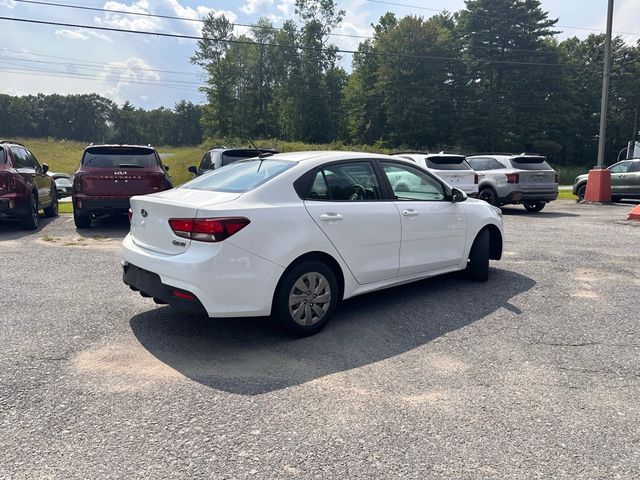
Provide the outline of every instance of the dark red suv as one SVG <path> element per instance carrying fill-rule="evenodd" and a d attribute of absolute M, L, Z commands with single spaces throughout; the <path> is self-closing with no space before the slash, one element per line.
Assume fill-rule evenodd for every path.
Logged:
<path fill-rule="evenodd" d="M 19 143 L 3 140 L 0 143 L 0 215 L 6 215 L 21 218 L 23 228 L 33 230 L 37 229 L 39 222 L 38 210 L 43 209 L 46 217 L 54 217 L 58 215 L 58 202 L 56 186 L 53 179 L 46 174 L 49 167 L 45 164 L 40 165 L 35 156 L 25 147 Z"/>
<path fill-rule="evenodd" d="M 153 147 L 126 145 L 91 145 L 85 149 L 80 166 L 74 177 L 72 192 L 75 226 L 79 228 L 89 228 L 93 217 L 102 214 L 126 213 L 129 209 L 129 200 L 132 196 L 158 192 L 172 188 L 171 180 L 167 173 L 168 167 L 163 165 L 157 152 Z"/>

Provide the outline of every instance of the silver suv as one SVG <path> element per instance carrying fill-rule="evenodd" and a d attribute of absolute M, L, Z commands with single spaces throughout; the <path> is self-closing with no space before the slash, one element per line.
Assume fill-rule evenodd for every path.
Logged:
<path fill-rule="evenodd" d="M 478 174 L 479 178 L 479 191 L 478 198 L 496 206 L 508 204 L 523 204 L 526 210 L 530 212 L 538 212 L 542 210 L 546 203 L 557 199 L 559 176 L 547 162 L 544 156 L 525 154 L 516 155 L 500 154 L 485 154 L 467 157 L 467 161 Z"/>

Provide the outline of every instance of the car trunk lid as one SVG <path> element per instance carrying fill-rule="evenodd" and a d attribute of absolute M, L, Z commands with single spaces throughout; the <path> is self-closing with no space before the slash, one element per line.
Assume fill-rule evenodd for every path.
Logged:
<path fill-rule="evenodd" d="M 545 157 L 540 156 L 526 155 L 528 156 L 513 157 L 511 160 L 511 166 L 517 171 L 519 178 L 518 183 L 523 191 L 537 191 L 535 190 L 545 191 L 552 190 L 557 187 L 557 178 L 556 173 L 546 161 Z"/>
<path fill-rule="evenodd" d="M 139 196 L 131 198 L 131 209 L 132 213 L 130 233 L 134 243 L 143 248 L 168 255 L 176 255 L 186 252 L 190 247 L 192 240 L 176 235 L 169 224 L 169 219 L 192 219 L 198 217 L 198 210 L 203 207 L 221 204 L 235 200 L 241 195 L 240 193 L 218 192 L 184 189 L 180 188 L 151 195 Z"/>

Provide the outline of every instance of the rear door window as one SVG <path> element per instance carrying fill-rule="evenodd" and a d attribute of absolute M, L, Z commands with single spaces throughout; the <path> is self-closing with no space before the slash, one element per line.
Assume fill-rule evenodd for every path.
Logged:
<path fill-rule="evenodd" d="M 545 158 L 543 157 L 527 156 L 529 157 L 517 157 L 510 159 L 510 164 L 516 169 L 532 171 L 539 170 L 552 170 L 552 167 L 547 163 Z"/>
<path fill-rule="evenodd" d="M 394 194 L 397 200 L 409 200 L 440 201 L 445 200 L 446 196 L 444 188 L 440 183 L 425 172 L 411 166 L 382 162 L 381 165 L 388 179 Z"/>
<path fill-rule="evenodd" d="M 159 165 L 157 156 L 154 150 L 145 148 L 96 147 L 87 149 L 84 154 L 82 165 L 86 167 L 115 169 L 120 168 L 147 168 Z"/>
<path fill-rule="evenodd" d="M 631 162 L 631 164 L 629 168 L 628 169 L 628 173 L 633 173 L 631 172 L 637 173 L 635 172 L 640 172 L 640 161 L 636 162 Z"/>
<path fill-rule="evenodd" d="M 469 170 L 471 169 L 465 161 L 465 156 L 434 156 L 432 157 L 427 157 L 426 162 L 427 166 L 431 169 L 438 170 Z"/>
<path fill-rule="evenodd" d="M 492 158 L 474 158 L 472 159 L 467 159 L 467 161 L 470 165 L 473 170 L 479 171 L 496 170 L 506 168 L 501 163 L 496 160 Z"/>

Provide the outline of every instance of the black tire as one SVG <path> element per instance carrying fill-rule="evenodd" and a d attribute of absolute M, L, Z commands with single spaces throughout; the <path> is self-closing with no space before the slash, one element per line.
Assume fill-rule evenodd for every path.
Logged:
<path fill-rule="evenodd" d="M 55 186 L 52 191 L 52 202 L 50 206 L 44 209 L 45 217 L 49 218 L 53 218 L 58 216 L 59 207 L 57 189 L 56 191 Z"/>
<path fill-rule="evenodd" d="M 273 316 L 283 330 L 294 336 L 301 337 L 312 335 L 320 331 L 328 322 L 337 304 L 339 292 L 338 283 L 332 270 L 324 263 L 314 260 L 310 260 L 296 265 L 287 272 L 281 280 L 275 298 Z M 317 303 L 314 308 L 314 301 L 321 297 L 327 301 L 323 303 Z M 306 280 L 316 280 L 313 286 Z M 299 285 L 304 286 L 307 291 L 300 290 Z M 290 299 L 294 302 L 301 300 L 297 303 L 290 303 Z M 299 311 L 301 316 L 295 319 Z M 326 282 L 326 286 L 322 281 L 321 276 Z M 318 311 L 322 312 L 318 319 Z"/>
<path fill-rule="evenodd" d="M 74 222 L 77 229 L 85 229 L 91 227 L 91 218 L 90 214 L 74 208 Z"/>
<path fill-rule="evenodd" d="M 622 197 L 620 196 L 612 196 L 611 199 L 612 202 L 617 203 L 621 201 L 622 199 Z"/>
<path fill-rule="evenodd" d="M 39 218 L 38 197 L 32 193 L 29 198 L 28 203 L 28 209 L 26 215 L 22 221 L 22 227 L 27 230 L 37 230 L 39 223 Z"/>
<path fill-rule="evenodd" d="M 579 200 L 582 201 L 583 201 L 586 193 L 586 188 L 587 186 L 585 182 L 584 184 L 580 185 L 577 190 L 576 192 Z"/>
<path fill-rule="evenodd" d="M 536 213 L 534 212 L 539 212 L 544 209 L 544 208 L 546 204 L 545 202 L 526 202 L 523 204 L 525 209 L 529 212 Z"/>
<path fill-rule="evenodd" d="M 490 242 L 490 234 L 488 230 L 484 228 L 477 236 L 472 246 L 469 257 L 469 261 L 467 267 L 467 272 L 470 278 L 476 281 L 486 282 L 488 280 L 489 266 Z"/>
<path fill-rule="evenodd" d="M 484 187 L 479 191 L 478 198 L 494 206 L 498 206 L 498 200 L 496 192 L 490 187 Z"/>

